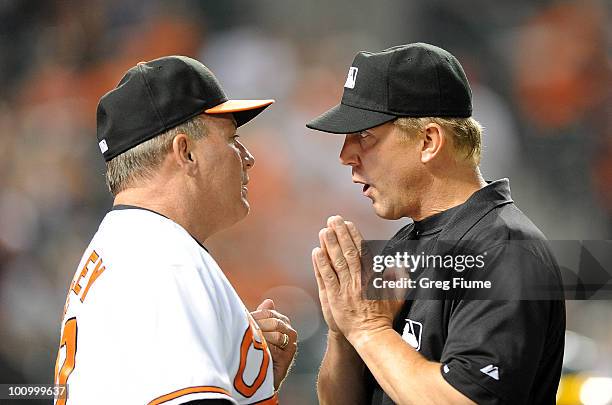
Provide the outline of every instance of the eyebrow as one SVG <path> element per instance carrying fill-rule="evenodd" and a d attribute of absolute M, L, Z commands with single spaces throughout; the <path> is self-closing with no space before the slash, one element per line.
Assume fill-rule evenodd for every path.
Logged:
<path fill-rule="evenodd" d="M 230 138 L 235 136 L 237 135 L 238 127 L 236 120 L 232 113 L 231 118 L 234 125 L 234 129 L 231 134 Z"/>
<path fill-rule="evenodd" d="M 363 133 L 365 133 L 369 135 L 375 136 L 375 134 L 368 130 L 364 130 L 360 131 L 353 134 L 360 135 Z"/>

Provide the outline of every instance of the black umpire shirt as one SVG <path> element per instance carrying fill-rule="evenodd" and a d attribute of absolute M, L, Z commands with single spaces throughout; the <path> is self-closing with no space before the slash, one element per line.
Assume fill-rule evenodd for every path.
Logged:
<path fill-rule="evenodd" d="M 475 193 L 463 204 L 402 228 L 387 244 L 383 253 L 415 250 L 414 243 L 419 244 L 418 253 L 437 254 L 485 253 L 485 271 L 464 271 L 461 276 L 467 279 L 488 279 L 495 284 L 493 290 L 484 295 L 466 290 L 441 291 L 436 295 L 410 296 L 394 323 L 394 329 L 413 347 L 428 360 L 442 363 L 440 373 L 450 385 L 478 404 L 554 404 L 562 366 L 565 325 L 565 306 L 561 296 L 557 295 L 555 299 L 542 299 L 541 286 L 552 286 L 557 292 L 562 291 L 559 269 L 547 246 L 545 236 L 516 206 L 511 199 L 508 179 L 503 179 L 491 183 Z M 371 389 L 371 405 L 394 404 L 370 374 L 366 379 Z M 440 275 L 440 268 L 434 271 L 426 269 L 415 273 L 414 277 L 449 278 L 458 275 Z"/>

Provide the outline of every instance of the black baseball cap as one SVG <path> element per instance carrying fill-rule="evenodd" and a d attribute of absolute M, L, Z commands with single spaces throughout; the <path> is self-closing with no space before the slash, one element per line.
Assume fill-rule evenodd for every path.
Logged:
<path fill-rule="evenodd" d="M 468 117 L 472 115 L 471 90 L 464 71 L 457 59 L 447 51 L 433 45 L 422 43 L 414 43 L 393 47 L 377 53 L 358 52 L 348 72 L 341 103 L 309 122 L 306 126 L 311 129 L 338 134 L 359 132 L 385 123 L 400 117 Z"/>
<path fill-rule="evenodd" d="M 228 100 L 220 84 L 212 72 L 199 61 L 183 56 L 168 56 L 140 63 L 128 70 L 116 87 L 101 97 L 97 110 L 97 139 L 106 162 L 118 155 L 202 113 L 213 114 L 233 113 L 237 126 L 245 124 L 274 102 L 272 99 L 262 100 Z"/>

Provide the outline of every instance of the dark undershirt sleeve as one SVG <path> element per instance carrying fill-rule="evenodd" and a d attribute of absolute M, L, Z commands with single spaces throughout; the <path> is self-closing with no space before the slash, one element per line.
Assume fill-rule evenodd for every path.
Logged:
<path fill-rule="evenodd" d="M 549 349 L 550 342 L 561 340 L 564 333 L 564 323 L 560 322 L 562 307 L 558 301 L 514 300 L 489 299 L 485 300 L 458 299 L 452 311 L 448 328 L 448 337 L 441 358 L 441 374 L 449 384 L 478 404 L 515 404 L 531 402 L 529 396 L 542 358 Z M 470 277 L 484 280 L 488 279 L 497 284 L 499 291 L 514 291 L 519 295 L 522 290 L 531 288 L 538 283 L 555 283 L 556 277 L 550 265 L 543 262 L 540 256 L 522 247 L 513 247 L 505 244 L 488 250 L 484 272 Z M 557 337 L 551 340 L 550 334 Z"/>

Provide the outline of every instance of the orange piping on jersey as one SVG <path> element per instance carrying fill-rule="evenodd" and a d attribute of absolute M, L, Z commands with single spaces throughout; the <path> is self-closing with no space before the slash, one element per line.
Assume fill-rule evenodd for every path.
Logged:
<path fill-rule="evenodd" d="M 223 388 L 212 386 L 198 386 L 196 387 L 190 387 L 178 390 L 161 396 L 151 401 L 148 405 L 157 405 L 180 397 L 186 395 L 196 393 L 218 393 L 226 395 L 229 397 L 231 397 L 229 392 Z"/>
<path fill-rule="evenodd" d="M 273 396 L 268 398 L 261 401 L 255 402 L 248 405 L 277 405 L 279 404 L 277 395 L 275 393 Z"/>

